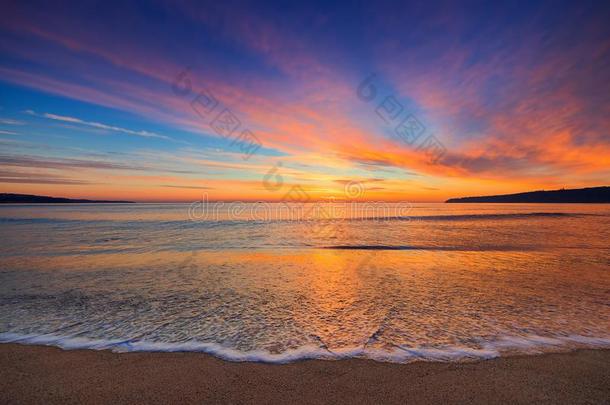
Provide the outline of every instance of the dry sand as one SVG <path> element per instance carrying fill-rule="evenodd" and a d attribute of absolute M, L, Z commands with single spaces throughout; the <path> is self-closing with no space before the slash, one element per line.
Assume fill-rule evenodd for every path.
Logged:
<path fill-rule="evenodd" d="M 313 360 L 281 365 L 227 362 L 205 354 L 191 353 L 118 353 L 86 350 L 65 351 L 57 348 L 8 344 L 0 344 L 0 403 L 219 403 L 487 403 L 610 403 L 610 350 L 590 350 L 568 353 L 505 358 L 469 363 L 430 363 L 394 364 L 355 359 L 335 361 Z"/>

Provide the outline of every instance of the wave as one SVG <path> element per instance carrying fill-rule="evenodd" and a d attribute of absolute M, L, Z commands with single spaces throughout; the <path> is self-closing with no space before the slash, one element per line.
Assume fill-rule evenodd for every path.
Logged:
<path fill-rule="evenodd" d="M 22 222 L 38 224 L 49 223 L 112 223 L 116 222 L 130 224 L 148 224 L 152 223 L 170 226 L 198 223 L 207 223 L 214 222 L 232 224 L 241 224 L 255 222 L 263 223 L 270 222 L 315 221 L 331 221 L 335 220 L 362 221 L 383 219 L 388 220 L 407 220 L 411 219 L 425 221 L 464 221 L 471 220 L 504 219 L 534 218 L 538 217 L 545 218 L 561 218 L 595 216 L 607 216 L 603 214 L 556 212 L 530 212 L 524 213 L 470 214 L 430 215 L 402 215 L 394 216 L 385 214 L 365 216 L 357 211 L 352 216 L 332 218 L 320 218 L 296 215 L 292 218 L 272 217 L 266 218 L 260 215 L 255 218 L 244 217 L 240 218 L 189 218 L 185 215 L 185 219 L 169 220 L 147 219 L 127 220 L 110 218 L 106 219 L 60 218 L 40 217 L 0 217 L 0 223 Z"/>
<path fill-rule="evenodd" d="M 85 221 L 74 219 L 47 218 L 43 217 L 31 218 L 5 217 L 0 217 L 0 223 L 7 223 L 30 224 L 53 224 L 58 223 L 56 224 L 67 223 L 76 223 L 83 222 Z M 99 221 L 89 221 L 92 222 L 101 222 Z"/>
<path fill-rule="evenodd" d="M 551 212 L 534 212 L 532 213 L 507 213 L 503 214 L 499 213 L 495 214 L 464 214 L 446 215 L 412 216 L 390 217 L 386 219 L 406 219 L 426 221 L 457 221 L 480 220 L 525 219 L 539 217 L 559 218 L 570 217 L 576 217 L 596 215 L 598 214 L 573 213 Z"/>
<path fill-rule="evenodd" d="M 530 247 L 518 246 L 474 246 L 470 247 L 458 246 L 433 246 L 411 245 L 335 245 L 333 246 L 324 246 L 320 249 L 339 250 L 389 250 L 393 251 L 400 250 L 416 250 L 439 251 L 455 251 L 466 252 L 475 251 L 479 252 L 494 251 L 501 251 L 505 252 L 516 251 L 539 250 L 539 248 L 531 246 Z"/>
<path fill-rule="evenodd" d="M 273 353 L 263 350 L 241 351 L 214 343 L 191 341 L 176 343 L 152 342 L 147 341 L 90 339 L 49 334 L 38 335 L 33 334 L 0 333 L 0 343 L 11 343 L 53 346 L 68 350 L 78 349 L 109 350 L 116 352 L 196 352 L 209 354 L 227 361 L 240 362 L 257 362 L 281 364 L 310 359 L 334 360 L 358 358 L 397 363 L 406 363 L 416 361 L 457 362 L 483 360 L 510 355 L 537 354 L 584 349 L 610 349 L 610 337 L 594 337 L 579 335 L 557 336 L 548 337 L 535 335 L 515 336 L 502 336 L 482 343 L 479 348 L 450 345 L 435 348 L 419 347 L 410 347 L 395 345 L 388 349 L 369 348 L 365 346 L 347 347 L 337 349 L 308 345 L 278 353 Z"/>

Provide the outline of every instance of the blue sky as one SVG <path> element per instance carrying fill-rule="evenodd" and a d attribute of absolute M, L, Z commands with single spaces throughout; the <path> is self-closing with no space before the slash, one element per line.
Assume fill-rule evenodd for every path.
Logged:
<path fill-rule="evenodd" d="M 77 197 L 130 199 L 140 201 L 194 201 L 204 192 L 212 199 L 239 200 L 281 200 L 292 187 L 299 187 L 312 199 L 343 198 L 346 181 L 361 182 L 365 191 L 362 200 L 440 201 L 453 196 L 606 184 L 610 170 L 610 8 L 606 2 L 448 2 L 350 3 L 314 2 L 289 6 L 283 3 L 159 1 L 146 3 L 98 2 L 8 2 L 0 19 L 0 145 L 0 191 Z M 425 130 L 411 143 L 397 135 L 397 127 L 413 116 Z M 217 106 L 204 117 L 192 105 L 199 94 L 210 96 Z M 358 96 L 358 87 L 374 72 L 375 97 L 367 102 Z M 263 180 L 272 168 L 281 168 L 283 187 L 270 191 Z M 218 123 L 229 117 L 240 125 L 219 131 Z M 172 85 L 188 83 L 191 89 L 185 94 L 174 91 Z"/>

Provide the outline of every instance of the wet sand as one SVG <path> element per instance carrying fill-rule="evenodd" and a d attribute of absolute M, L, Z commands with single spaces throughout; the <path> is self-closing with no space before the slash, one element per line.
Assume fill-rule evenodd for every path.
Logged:
<path fill-rule="evenodd" d="M 281 365 L 227 362 L 205 354 L 193 353 L 115 353 L 108 351 L 77 350 L 67 351 L 51 347 L 0 344 L 0 403 L 206 403 L 445 403 L 610 403 L 610 350 L 589 350 L 567 353 L 512 357 L 469 363 L 428 363 L 394 364 L 355 359 L 335 361 L 313 360 Z"/>

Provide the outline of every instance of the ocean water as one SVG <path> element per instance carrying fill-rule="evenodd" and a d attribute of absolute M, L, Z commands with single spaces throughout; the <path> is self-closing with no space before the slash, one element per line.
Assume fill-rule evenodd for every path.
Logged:
<path fill-rule="evenodd" d="M 251 204 L 16 205 L 0 205 L 0 341 L 122 351 L 204 351 L 228 360 L 285 362 L 308 358 L 332 359 L 357 357 L 396 362 L 429 361 L 463 361 L 501 356 L 610 346 L 610 206 L 578 204 L 415 204 L 411 205 L 317 204 Z"/>

